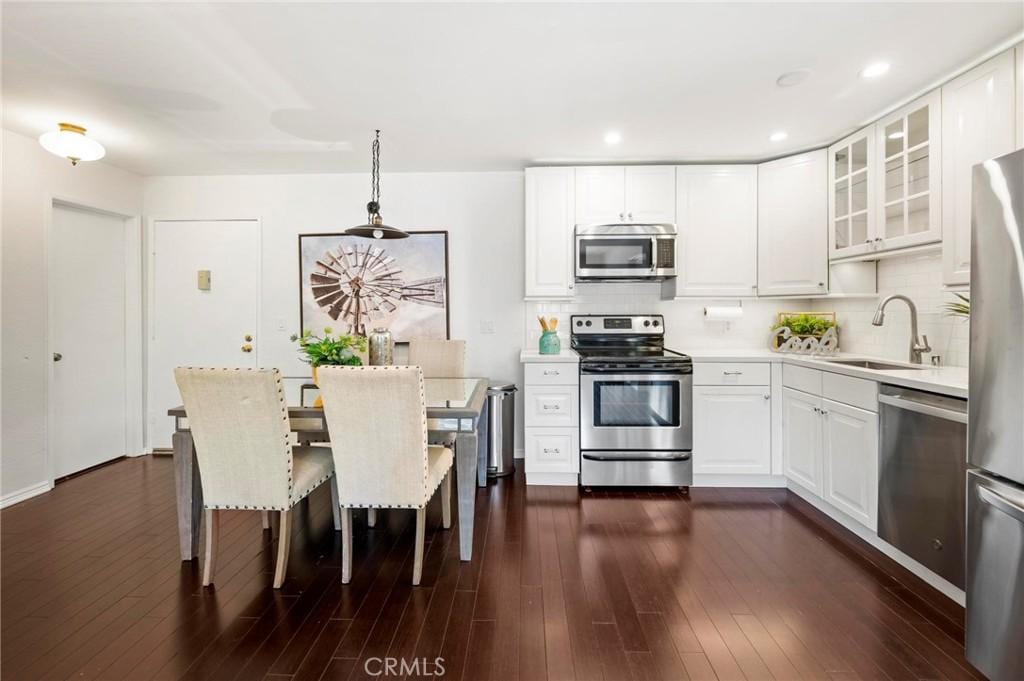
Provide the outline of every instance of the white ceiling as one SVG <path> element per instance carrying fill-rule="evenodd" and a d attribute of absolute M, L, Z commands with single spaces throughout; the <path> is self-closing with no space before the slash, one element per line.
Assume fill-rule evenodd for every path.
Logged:
<path fill-rule="evenodd" d="M 144 174 L 190 174 L 367 171 L 373 128 L 383 127 L 383 170 L 513 170 L 532 163 L 627 161 L 757 160 L 828 142 L 1024 28 L 1024 3 L 484 4 L 189 4 L 3 3 L 3 125 L 33 137 L 65 120 L 84 125 L 107 147 L 109 163 Z M 878 59 L 893 63 L 890 74 L 870 82 L 857 76 L 862 67 Z M 774 84 L 778 75 L 801 67 L 813 72 L 800 86 L 783 89 Z M 623 143 L 609 148 L 602 139 L 610 128 L 622 132 Z M 785 143 L 768 142 L 776 129 L 790 132 Z"/>

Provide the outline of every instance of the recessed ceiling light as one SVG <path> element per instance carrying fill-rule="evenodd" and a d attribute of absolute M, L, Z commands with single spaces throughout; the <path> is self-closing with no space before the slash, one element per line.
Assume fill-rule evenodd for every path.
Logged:
<path fill-rule="evenodd" d="M 43 134 L 39 137 L 40 144 L 48 151 L 56 155 L 67 158 L 75 166 L 81 161 L 93 161 L 104 157 L 105 149 L 101 144 L 87 137 L 85 127 L 68 123 L 59 123 L 58 130 L 51 131 Z"/>
<path fill-rule="evenodd" d="M 890 64 L 886 62 L 876 62 L 868 66 L 861 71 L 861 76 L 864 78 L 875 78 L 883 75 L 890 70 Z"/>
<path fill-rule="evenodd" d="M 811 74 L 811 70 L 806 68 L 799 69 L 784 73 L 777 78 L 776 83 L 778 87 L 791 87 L 797 85 L 806 79 Z"/>
<path fill-rule="evenodd" d="M 787 139 L 788 133 L 784 131 L 778 131 L 771 134 L 769 138 L 771 142 L 778 142 Z"/>
<path fill-rule="evenodd" d="M 888 139 L 894 139 L 892 140 L 901 139 L 905 136 L 905 133 L 901 131 L 897 131 L 892 133 L 888 135 Z"/>
<path fill-rule="evenodd" d="M 622 142 L 622 136 L 620 132 L 613 130 L 605 133 L 604 138 L 605 143 L 609 145 L 616 145 Z"/>

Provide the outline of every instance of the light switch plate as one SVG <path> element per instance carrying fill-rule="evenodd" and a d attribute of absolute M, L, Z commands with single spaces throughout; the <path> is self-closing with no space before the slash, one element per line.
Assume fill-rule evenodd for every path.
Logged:
<path fill-rule="evenodd" d="M 211 270 L 199 270 L 197 274 L 197 285 L 199 290 L 203 291 L 207 291 L 211 290 Z"/>

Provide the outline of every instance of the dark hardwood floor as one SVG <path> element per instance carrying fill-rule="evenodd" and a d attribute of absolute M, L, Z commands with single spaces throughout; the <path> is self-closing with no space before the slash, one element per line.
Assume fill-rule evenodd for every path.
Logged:
<path fill-rule="evenodd" d="M 980 679 L 964 659 L 962 610 L 786 491 L 694 489 L 689 498 L 671 490 L 584 494 L 573 488 L 526 487 L 521 476 L 493 484 L 477 496 L 476 556 L 470 564 L 459 562 L 456 531 L 429 530 L 422 587 L 411 587 L 413 513 L 386 511 L 373 531 L 357 516 L 353 580 L 341 586 L 339 536 L 332 530 L 328 489 L 322 488 L 298 511 L 287 582 L 281 591 L 271 590 L 275 541 L 254 512 L 225 512 L 215 589 L 201 588 L 199 564 L 179 562 L 174 509 L 172 462 L 163 456 L 124 460 L 63 482 L 53 492 L 0 512 L 2 573 L 0 673 L 3 679 L 244 679 L 288 680 L 390 678 L 376 658 L 419 660 L 420 671 L 454 680 L 568 679 L 617 681 L 631 679 Z M 431 528 L 440 528 L 437 500 L 430 512 Z"/>

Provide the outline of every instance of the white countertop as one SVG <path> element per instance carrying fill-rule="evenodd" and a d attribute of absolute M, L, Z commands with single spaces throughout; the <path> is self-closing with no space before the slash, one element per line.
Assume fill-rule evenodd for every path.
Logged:
<path fill-rule="evenodd" d="M 713 350 L 688 352 L 694 362 L 735 362 L 768 361 L 826 370 L 831 372 L 917 389 L 963 398 L 968 397 L 968 369 L 964 367 L 932 367 L 926 364 L 918 370 L 908 363 L 884 358 L 877 358 L 855 353 L 839 353 L 835 358 L 844 359 L 868 359 L 886 363 L 906 365 L 906 370 L 878 370 L 839 364 L 822 358 L 772 352 L 766 349 L 752 350 Z"/>
<path fill-rule="evenodd" d="M 908 363 L 882 358 L 876 358 L 854 353 L 841 353 L 836 357 L 844 359 L 871 359 L 882 362 L 907 365 L 906 370 L 878 370 L 838 364 L 821 358 L 771 352 L 766 349 L 710 349 L 687 352 L 695 362 L 749 362 L 756 361 L 785 363 L 819 369 L 865 379 L 962 398 L 968 397 L 968 370 L 964 367 L 932 367 L 927 365 L 919 369 L 910 368 Z M 542 355 L 535 350 L 522 350 L 520 356 L 521 363 L 579 363 L 579 356 L 571 350 L 563 349 L 558 355 Z"/>
<path fill-rule="evenodd" d="M 559 354 L 541 354 L 536 350 L 521 350 L 520 359 L 521 363 L 579 363 L 579 355 L 572 350 L 563 348 Z"/>

